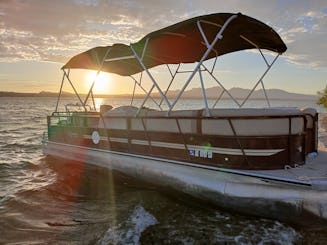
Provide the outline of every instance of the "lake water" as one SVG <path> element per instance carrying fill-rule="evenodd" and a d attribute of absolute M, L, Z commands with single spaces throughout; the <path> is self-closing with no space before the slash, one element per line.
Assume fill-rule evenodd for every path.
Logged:
<path fill-rule="evenodd" d="M 120 173 L 78 162 L 59 160 L 43 156 L 41 142 L 42 134 L 46 129 L 46 116 L 55 109 L 56 98 L 0 98 L 0 244 L 327 244 L 327 234 L 326 227 L 300 227 L 271 220 L 229 212 L 199 200 L 172 190 L 143 182 Z M 317 106 L 314 102 L 302 101 L 273 101 L 271 106 L 286 106 L 315 107 L 321 112 L 320 121 L 325 117 L 326 110 Z M 203 107 L 202 101 L 185 100 L 180 103 L 179 108 Z M 327 144 L 326 130 L 321 127 L 319 139 L 321 144 Z M 130 102 L 123 99 L 116 99 L 112 101 L 101 101 L 113 105 L 126 104 Z M 247 106 L 260 106 L 265 102 L 253 101 Z M 222 107 L 230 105 L 231 101 L 223 101 Z M 71 99 L 65 99 L 64 104 L 71 102 Z"/>

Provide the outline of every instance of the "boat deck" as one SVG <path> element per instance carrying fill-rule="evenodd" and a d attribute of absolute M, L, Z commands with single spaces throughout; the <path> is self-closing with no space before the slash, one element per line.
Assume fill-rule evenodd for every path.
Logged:
<path fill-rule="evenodd" d="M 308 184 L 314 187 L 314 188 L 326 190 L 327 188 L 327 148 L 319 149 L 317 156 L 307 157 L 306 164 L 293 167 L 286 167 L 285 169 L 275 170 L 267 170 L 243 171 L 250 174 L 259 175 L 263 177 L 274 179 L 283 179 L 283 180 L 295 183 Z"/>

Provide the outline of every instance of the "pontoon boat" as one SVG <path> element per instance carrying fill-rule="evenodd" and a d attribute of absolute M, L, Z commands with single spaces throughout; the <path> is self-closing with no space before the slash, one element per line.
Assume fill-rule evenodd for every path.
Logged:
<path fill-rule="evenodd" d="M 287 221 L 307 223 L 312 220 L 326 222 L 327 218 L 327 152 L 317 150 L 318 115 L 315 109 L 283 108 L 271 107 L 263 82 L 265 76 L 280 55 L 286 51 L 286 46 L 277 33 L 269 26 L 257 20 L 242 14 L 219 13 L 196 17 L 148 34 L 138 42 L 129 45 L 119 44 L 103 47 L 96 47 L 75 56 L 62 67 L 63 77 L 55 111 L 48 118 L 48 131 L 44 140 L 44 153 L 52 156 L 81 161 L 116 170 L 147 181 L 169 186 L 175 189 L 215 203 L 222 207 L 240 212 Z M 234 98 L 215 74 L 216 61 L 221 55 L 244 50 L 256 50 L 263 59 L 266 68 L 255 83 L 253 88 L 243 101 Z M 71 72 L 75 69 L 86 69 L 112 73 L 131 78 L 134 85 L 130 105 L 118 107 L 103 105 L 97 110 L 93 93 L 94 81 L 84 99 L 78 94 L 71 77 Z M 202 92 L 203 109 L 176 110 L 176 104 L 181 101 L 191 81 L 197 81 Z M 80 110 L 58 111 L 64 82 L 69 83 L 75 92 Z M 264 108 L 245 108 L 244 106 L 253 93 L 261 85 L 268 106 Z M 205 82 L 206 77 L 212 79 L 221 89 L 214 103 L 209 104 Z M 170 78 L 163 88 L 152 73 L 152 69 L 159 66 L 166 70 Z M 172 98 L 170 89 L 180 74 L 188 75 L 178 93 Z M 229 96 L 238 108 L 216 108 L 223 96 Z M 135 106 L 135 86 L 146 93 L 141 103 Z M 142 82 L 144 76 L 151 82 L 151 89 L 146 89 Z M 272 60 L 267 58 L 267 51 L 276 54 Z M 193 64 L 192 71 L 182 68 L 186 64 Z M 157 108 L 144 107 L 150 100 Z"/>

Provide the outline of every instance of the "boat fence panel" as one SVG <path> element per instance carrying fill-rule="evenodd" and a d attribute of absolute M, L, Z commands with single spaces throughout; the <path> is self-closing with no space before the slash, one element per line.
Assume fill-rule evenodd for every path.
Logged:
<path fill-rule="evenodd" d="M 308 137 L 304 128 L 305 116 L 294 115 L 290 116 L 254 116 L 250 117 L 247 115 L 235 117 L 199 117 L 204 110 L 184 110 L 176 111 L 174 116 L 169 116 L 164 112 L 151 111 L 152 116 L 145 115 L 141 117 L 111 116 L 102 117 L 98 114 L 82 112 L 78 113 L 62 113 L 49 118 L 49 141 L 59 142 L 76 145 L 81 145 L 106 150 L 132 153 L 192 162 L 200 165 L 217 166 L 232 168 L 251 169 L 278 168 L 275 162 L 282 164 L 298 164 L 304 161 L 306 147 L 304 137 Z M 312 141 L 312 138 L 306 139 L 306 141 Z"/>
<path fill-rule="evenodd" d="M 127 120 L 126 118 L 104 117 L 103 119 L 99 120 L 99 122 L 98 127 L 101 128 L 114 129 L 127 130 Z"/>
<path fill-rule="evenodd" d="M 144 131 L 145 130 L 144 125 L 145 124 L 141 121 L 144 119 L 140 118 L 131 118 L 131 130 L 142 131 Z"/>
<path fill-rule="evenodd" d="M 264 118 L 260 119 L 231 119 L 235 128 L 237 136 L 254 135 L 252 136 L 269 135 L 288 135 L 289 131 L 289 118 Z M 292 129 L 291 134 L 300 134 L 303 130 L 303 118 L 292 118 Z"/>
<path fill-rule="evenodd" d="M 233 135 L 233 131 L 231 128 L 229 123 L 227 119 L 217 119 L 213 120 L 209 119 L 203 119 L 202 122 L 202 133 L 205 135 L 211 135 L 209 134 L 227 136 L 227 135 L 231 136 Z"/>
<path fill-rule="evenodd" d="M 178 124 L 179 122 L 181 132 L 185 134 L 194 134 L 198 132 L 198 124 L 199 120 L 197 119 L 175 119 L 178 120 Z"/>
<path fill-rule="evenodd" d="M 170 132 L 177 133 L 179 132 L 179 129 L 175 119 L 173 117 L 172 119 L 166 118 L 147 118 L 145 120 L 148 132 L 149 131 Z"/>

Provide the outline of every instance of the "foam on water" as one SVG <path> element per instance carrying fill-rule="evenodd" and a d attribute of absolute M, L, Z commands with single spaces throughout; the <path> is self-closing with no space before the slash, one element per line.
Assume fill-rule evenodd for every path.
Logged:
<path fill-rule="evenodd" d="M 189 198 L 185 196 L 181 196 L 182 203 L 176 202 L 161 202 L 161 209 L 153 212 L 158 222 L 155 226 L 148 227 L 142 234 L 140 240 L 142 244 L 293 244 L 301 241 L 301 234 L 293 228 L 286 224 L 281 223 L 277 221 L 240 215 L 238 214 L 221 211 L 216 207 L 202 203 L 195 199 Z"/>
<path fill-rule="evenodd" d="M 97 244 L 105 245 L 106 244 L 139 244 L 139 242 L 142 232 L 149 227 L 158 223 L 155 217 L 148 212 L 141 206 L 136 206 L 133 211 L 130 217 L 125 221 L 118 225 L 114 227 L 110 227 L 107 231 L 103 238 L 99 240 Z"/>
<path fill-rule="evenodd" d="M 252 223 L 244 227 L 240 234 L 234 237 L 234 241 L 238 244 L 243 244 L 241 245 L 250 244 L 256 244 L 260 245 L 269 244 L 275 244 L 286 245 L 293 244 L 301 238 L 301 237 L 293 228 L 285 226 L 285 225 L 277 221 L 276 221 L 270 226 L 266 226 L 264 225 L 258 229 L 258 226 L 254 226 Z"/>

